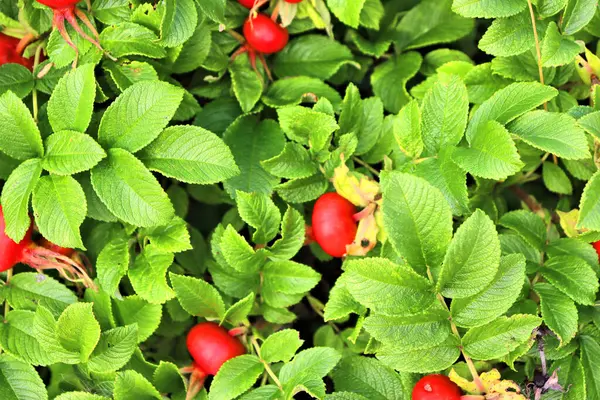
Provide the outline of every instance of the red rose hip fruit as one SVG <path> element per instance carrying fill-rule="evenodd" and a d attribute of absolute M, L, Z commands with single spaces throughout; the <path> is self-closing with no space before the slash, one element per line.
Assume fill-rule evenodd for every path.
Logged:
<path fill-rule="evenodd" d="M 33 70 L 34 61 L 33 58 L 24 58 L 21 54 L 23 49 L 19 49 L 20 40 L 16 38 L 0 33 L 0 65 L 2 65 L 10 63 L 14 63 L 22 65 L 31 70 Z"/>
<path fill-rule="evenodd" d="M 270 54 L 279 52 L 287 45 L 289 38 L 288 30 L 279 25 L 265 14 L 258 14 L 253 18 L 251 17 L 247 19 L 243 27 L 244 36 L 249 45 L 255 50 L 264 54 Z"/>
<path fill-rule="evenodd" d="M 213 322 L 204 322 L 198 324 L 189 331 L 187 338 L 187 347 L 194 361 L 194 367 L 207 375 L 216 375 L 223 364 L 233 358 L 245 354 L 246 350 L 243 344 L 236 338 L 231 336 L 226 329 Z"/>
<path fill-rule="evenodd" d="M 598 241 L 592 244 L 596 251 L 598 255 L 600 261 L 600 241 Z"/>
<path fill-rule="evenodd" d="M 299 3 L 303 1 L 304 0 L 284 0 L 288 3 L 293 3 L 291 4 L 298 3 Z"/>
<path fill-rule="evenodd" d="M 336 193 L 326 193 L 320 197 L 314 205 L 312 219 L 313 236 L 316 241 L 326 253 L 334 257 L 343 257 L 346 253 L 346 246 L 350 244 L 354 241 L 357 230 L 357 223 L 353 217 L 356 212 L 355 206 L 348 200 Z"/>
<path fill-rule="evenodd" d="M 460 400 L 462 394 L 460 388 L 446 376 L 442 375 L 428 375 L 418 381 L 413 389 L 412 396 L 412 400 Z"/>
<path fill-rule="evenodd" d="M 249 9 L 251 9 L 254 5 L 255 1 L 253 0 L 238 0 L 239 3 L 243 6 Z"/>

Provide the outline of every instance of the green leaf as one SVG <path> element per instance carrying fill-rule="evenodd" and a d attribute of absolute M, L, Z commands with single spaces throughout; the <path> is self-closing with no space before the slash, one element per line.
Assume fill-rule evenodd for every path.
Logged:
<path fill-rule="evenodd" d="M 89 125 L 91 120 L 96 92 L 96 82 L 94 76 L 94 64 L 87 64 L 67 73 L 61 78 L 53 91 L 47 106 L 48 118 L 54 132 L 69 130 L 79 132 L 85 132 Z"/>
<path fill-rule="evenodd" d="M 222 319 L 228 321 L 232 324 L 237 325 L 246 321 L 254 305 L 255 297 L 255 293 L 250 293 L 244 298 L 240 300 L 227 309 Z"/>
<path fill-rule="evenodd" d="M 558 337 L 561 347 L 570 342 L 574 337 L 578 329 L 578 313 L 575 304 L 570 298 L 563 294 L 550 284 L 546 283 L 537 283 L 533 288 L 540 298 L 541 312 L 544 322 Z"/>
<path fill-rule="evenodd" d="M 199 3 L 200 8 L 203 12 L 205 14 L 212 20 L 219 23 L 226 23 L 225 18 L 226 0 L 206 0 Z"/>
<path fill-rule="evenodd" d="M 333 14 L 341 21 L 345 24 L 356 29 L 358 27 L 361 15 L 361 12 L 366 2 L 365 0 L 358 0 L 352 3 L 348 3 L 343 0 L 327 0 L 327 5 Z"/>
<path fill-rule="evenodd" d="M 357 399 L 388 400 L 404 400 L 404 391 L 400 375 L 376 359 L 359 356 L 349 356 L 342 359 L 332 373 L 332 377 L 334 382 L 337 393 L 344 392 L 355 394 Z M 334 399 L 334 397 L 328 396 L 327 399 Z"/>
<path fill-rule="evenodd" d="M 29 69 L 19 64 L 10 63 L 0 66 L 0 94 L 3 94 L 10 90 L 20 98 L 26 97 L 32 90 L 34 86 L 34 77 Z"/>
<path fill-rule="evenodd" d="M 492 0 L 454 0 L 452 6 L 453 11 L 465 17 L 472 18 L 499 18 L 508 17 L 519 13 L 527 7 L 527 0 L 510 0 L 499 2 Z"/>
<path fill-rule="evenodd" d="M 327 191 L 329 184 L 328 180 L 321 174 L 317 174 L 310 177 L 291 180 L 282 184 L 277 187 L 277 193 L 286 201 L 290 203 L 305 203 L 316 199 Z"/>
<path fill-rule="evenodd" d="M 410 266 L 420 273 L 424 275 L 428 266 L 435 270 L 441 264 L 452 235 L 452 216 L 448 204 L 440 191 L 432 186 L 426 181 L 411 175 L 396 172 L 392 172 L 382 177 L 383 207 L 383 222 L 389 236 L 389 239 L 396 249 L 406 260 Z M 436 209 L 435 213 L 429 212 Z"/>
<path fill-rule="evenodd" d="M 78 182 L 71 176 L 60 176 L 51 175 L 40 178 L 33 193 L 32 203 L 37 227 L 44 237 L 53 243 L 66 248 L 78 248 L 85 249 L 81 238 L 80 227 L 85 219 L 87 212 L 87 206 L 84 192 Z"/>
<path fill-rule="evenodd" d="M 558 27 L 555 22 L 550 22 L 543 41 L 542 48 L 542 62 L 545 67 L 559 66 L 567 64 L 573 61 L 577 55 L 581 52 L 581 47 L 573 40 L 562 35 L 559 31 Z"/>
<path fill-rule="evenodd" d="M 422 62 L 422 58 L 420 54 L 416 52 L 408 52 L 395 57 L 379 65 L 375 68 L 371 77 L 371 83 L 374 94 L 382 99 L 385 109 L 389 112 L 394 113 L 398 113 L 402 107 L 412 100 L 406 88 L 406 82 L 418 73 Z"/>
<path fill-rule="evenodd" d="M 326 36 L 310 34 L 297 37 L 291 40 L 282 51 L 278 53 L 275 59 L 273 67 L 275 74 L 279 77 L 308 76 L 324 80 L 330 78 L 344 65 L 353 62 L 353 56 L 351 51 L 344 45 Z M 352 9 L 345 2 L 343 8 L 346 10 Z M 365 0 L 361 0 L 351 4 L 353 6 Z"/>
<path fill-rule="evenodd" d="M 46 351 L 40 344 L 32 329 L 35 313 L 31 311 L 21 310 L 12 310 L 4 318 L 4 322 L 0 327 L 0 344 L 5 352 L 30 364 L 47 366 L 56 362 L 54 355 Z"/>
<path fill-rule="evenodd" d="M 166 279 L 166 272 L 172 264 L 174 260 L 174 253 L 166 253 L 159 249 L 155 245 L 151 244 L 146 246 L 140 254 L 136 258 L 128 273 L 132 286 L 139 297 L 153 304 L 162 304 L 176 296 L 175 293 L 168 285 Z"/>
<path fill-rule="evenodd" d="M 425 148 L 429 153 L 434 154 L 438 153 L 440 149 L 449 145 L 457 145 L 462 139 L 467 123 L 469 104 L 467 89 L 459 76 L 455 75 L 451 75 L 437 81 L 430 92 L 428 92 L 423 100 L 422 113 L 422 135 Z"/>
<path fill-rule="evenodd" d="M 270 258 L 276 260 L 288 260 L 295 256 L 303 246 L 305 239 L 305 223 L 304 219 L 300 213 L 292 207 L 288 207 L 283 217 L 281 224 L 281 238 L 275 242 L 269 250 L 270 252 Z"/>
<path fill-rule="evenodd" d="M 320 282 L 321 275 L 315 271 L 310 267 L 306 265 L 291 261 L 271 261 L 265 265 L 262 272 L 263 278 L 263 290 L 270 290 L 287 294 L 302 294 L 308 292 Z"/>
<path fill-rule="evenodd" d="M 165 82 L 155 81 L 143 81 L 135 84 L 124 91 L 109 107 L 103 115 L 98 134 L 99 142 L 103 145 L 110 148 L 119 148 L 134 153 L 145 147 L 157 138 L 173 116 L 180 104 L 183 97 L 183 90 Z"/>
<path fill-rule="evenodd" d="M 71 175 L 89 170 L 99 163 L 102 159 L 106 157 L 106 153 L 94 139 L 88 135 L 72 131 L 61 131 L 51 135 L 45 140 L 46 154 L 43 160 L 42 165 L 45 170 L 57 175 Z"/>
<path fill-rule="evenodd" d="M 397 116 L 393 118 L 393 132 L 396 142 L 403 153 L 413 158 L 418 158 L 421 154 L 424 148 L 421 124 L 421 114 L 417 100 L 412 100 L 399 111 Z"/>
<path fill-rule="evenodd" d="M 82 355 L 75 351 L 67 350 L 61 342 L 58 335 L 57 328 L 57 322 L 49 311 L 43 307 L 38 307 L 33 320 L 32 331 L 37 338 L 40 344 L 45 351 L 52 354 L 56 360 L 66 364 L 78 364 L 87 360 L 82 360 Z"/>
<path fill-rule="evenodd" d="M 301 106 L 279 108 L 277 112 L 281 128 L 286 135 L 291 139 L 302 144 L 309 145 L 315 151 L 321 151 L 330 143 L 332 133 L 336 131 L 340 128 L 336 122 L 335 118 L 331 115 Z M 344 120 L 340 115 L 340 125 Z"/>
<path fill-rule="evenodd" d="M 165 47 L 175 47 L 184 44 L 193 34 L 198 23 L 198 16 L 194 0 L 173 0 L 166 2 L 160 30 L 161 34 L 160 43 Z"/>
<path fill-rule="evenodd" d="M 600 342 L 597 337 L 583 334 L 580 340 L 581 352 L 581 361 L 585 375 L 586 398 L 591 400 L 600 398 Z"/>
<path fill-rule="evenodd" d="M 271 85 L 262 99 L 265 104 L 270 107 L 277 108 L 292 105 L 297 105 L 307 100 L 315 102 L 322 97 L 327 98 L 332 104 L 334 108 L 338 108 L 342 100 L 338 92 L 319 79 L 308 77 L 292 77 L 292 78 L 277 80 Z"/>
<path fill-rule="evenodd" d="M 0 129 L 3 133 L 0 136 L 0 150 L 7 155 L 18 160 L 26 160 L 31 158 L 43 156 L 44 152 L 41 135 L 39 130 L 27 106 L 13 92 L 9 91 L 0 96 Z"/>
<path fill-rule="evenodd" d="M 235 163 L 231 152 L 221 139 L 211 132 L 197 126 L 174 126 L 166 129 L 159 135 L 157 139 L 141 152 L 139 157 L 150 170 L 157 171 L 168 177 L 175 178 L 182 182 L 201 184 L 210 184 L 226 180 L 239 174 L 239 170 Z"/>
<path fill-rule="evenodd" d="M 33 366 L 18 360 L 5 353 L 0 356 L 0 398 L 8 400 L 48 400 L 48 395 L 44 383 Z"/>
<path fill-rule="evenodd" d="M 519 14 L 506 18 L 499 18 L 493 21 L 491 26 L 487 30 L 480 40 L 478 45 L 480 49 L 489 54 L 497 57 L 501 56 L 503 57 L 521 54 L 533 47 L 535 43 L 534 35 L 529 12 L 524 11 Z M 538 36 L 542 36 L 545 30 L 546 26 L 542 21 L 537 21 Z"/>
<path fill-rule="evenodd" d="M 508 131 L 499 123 L 495 121 L 487 121 L 479 130 L 475 136 L 471 139 L 469 148 L 460 147 L 455 149 L 453 156 L 453 160 L 461 167 L 472 175 L 488 179 L 503 180 L 521 170 L 524 165 L 520 158 L 515 145 Z"/>
<path fill-rule="evenodd" d="M 270 194 L 279 180 L 266 171 L 260 163 L 279 154 L 284 149 L 285 139 L 278 125 L 273 120 L 265 120 L 259 123 L 253 116 L 240 118 L 230 125 L 224 134 L 223 139 L 230 149 L 235 161 L 241 172 L 240 174 L 227 180 L 224 187 L 231 194 L 238 190 L 250 193 L 256 192 L 266 194 Z"/>
<path fill-rule="evenodd" d="M 220 400 L 230 400 L 238 397 L 252 387 L 258 378 L 264 372 L 264 365 L 255 355 L 242 355 L 229 360 L 223 364 L 213 381 L 209 395 L 209 399 Z"/>
<path fill-rule="evenodd" d="M 153 31 L 141 25 L 129 22 L 124 22 L 119 24 L 106 27 L 100 35 L 101 43 L 112 56 L 119 58 L 126 56 L 137 55 L 153 58 L 162 58 L 166 56 L 166 51 L 159 43 L 157 37 Z"/>
<path fill-rule="evenodd" d="M 173 65 L 173 71 L 178 74 L 191 72 L 201 67 L 207 58 L 209 54 L 212 42 L 212 34 L 210 22 L 206 20 L 199 23 L 191 38 L 186 42 L 184 44 L 177 58 L 175 65 Z"/>
<path fill-rule="evenodd" d="M 92 352 L 97 345 L 100 338 L 100 326 L 95 318 L 92 310 L 93 304 L 89 303 L 78 303 L 68 306 L 58 319 L 56 327 L 57 335 L 60 344 L 68 351 L 79 354 L 80 359 L 83 363 L 88 360 Z"/>
<path fill-rule="evenodd" d="M 434 308 L 422 313 L 405 316 L 389 316 L 381 314 L 372 314 L 365 319 L 364 328 L 373 338 L 384 344 L 390 344 L 407 349 L 414 349 L 432 347 L 442 344 L 448 337 L 451 333 L 449 320 L 449 313 L 445 310 L 438 308 Z"/>
<path fill-rule="evenodd" d="M 100 337 L 98 344 L 91 356 L 87 365 L 90 371 L 100 373 L 104 373 L 116 371 L 122 368 L 130 359 L 137 347 L 137 342 L 138 334 L 137 325 L 129 325 L 124 327 L 120 327 L 103 332 Z"/>
<path fill-rule="evenodd" d="M 156 388 L 162 393 L 175 393 L 186 390 L 186 380 L 182 375 L 176 365 L 170 362 L 164 361 L 160 361 L 160 362 L 153 375 L 153 382 Z"/>
<path fill-rule="evenodd" d="M 600 124 L 600 111 L 595 111 L 597 112 L 592 112 L 578 119 L 577 124 L 590 134 L 600 139 L 600 129 L 598 124 Z"/>
<path fill-rule="evenodd" d="M 248 54 L 243 54 L 236 57 L 229 65 L 229 70 L 232 82 L 232 88 L 243 112 L 248 113 L 253 109 L 260 99 L 264 89 L 263 76 L 261 70 L 252 67 Z"/>
<path fill-rule="evenodd" d="M 129 370 L 117 373 L 114 385 L 114 400 L 148 400 L 152 399 L 161 400 L 161 395 L 156 389 L 144 376 L 137 372 L 132 370 Z"/>
<path fill-rule="evenodd" d="M 311 158 L 307 150 L 302 146 L 293 142 L 287 142 L 281 154 L 261 162 L 263 168 L 272 175 L 288 179 L 305 178 L 317 173 L 317 168 L 316 164 L 312 162 Z"/>
<path fill-rule="evenodd" d="M 491 282 L 498 271 L 500 260 L 500 244 L 494 223 L 484 212 L 478 209 L 459 227 L 452 241 L 449 246 L 437 284 L 437 290 L 446 297 L 455 298 L 465 298 L 476 294 Z"/>
<path fill-rule="evenodd" d="M 600 172 L 596 172 L 586 185 L 583 194 L 581 198 L 579 218 L 578 223 L 578 227 L 584 227 L 595 230 L 600 230 Z"/>
<path fill-rule="evenodd" d="M 352 313 L 359 315 L 365 314 L 367 309 L 354 299 L 346 287 L 345 279 L 345 275 L 344 275 L 338 279 L 329 294 L 329 298 L 324 310 L 324 320 L 328 321 L 340 319 L 346 317 Z"/>
<path fill-rule="evenodd" d="M 240 235 L 231 225 L 228 225 L 223 234 L 221 241 L 221 249 L 223 256 L 229 265 L 241 273 L 254 273 L 259 270 L 264 261 L 264 256 L 262 252 L 256 252 L 248 243 L 245 238 Z"/>
<path fill-rule="evenodd" d="M 469 206 L 467 186 L 467 177 L 465 172 L 454 162 L 453 157 L 454 148 L 447 147 L 440 150 L 438 154 L 437 158 L 429 158 L 416 165 L 415 175 L 426 180 L 441 191 L 450 206 L 453 215 L 465 215 L 469 213 Z"/>
<path fill-rule="evenodd" d="M 0 293 L 12 308 L 17 309 L 35 311 L 40 306 L 47 308 L 53 316 L 58 316 L 71 304 L 76 302 L 77 298 L 73 292 L 65 286 L 54 279 L 50 277 L 33 272 L 23 272 L 15 275 L 10 282 Z"/>
<path fill-rule="evenodd" d="M 158 76 L 156 70 L 148 63 L 136 61 L 124 61 L 120 63 L 109 61 L 104 61 L 103 66 L 104 70 L 107 71 L 110 77 L 119 90 L 123 91 L 138 82 L 143 81 L 154 81 L 158 80 Z"/>
<path fill-rule="evenodd" d="M 527 242 L 538 250 L 542 250 L 547 236 L 545 223 L 540 217 L 532 212 L 524 210 L 517 210 L 504 214 L 499 222 L 499 225 L 513 230 Z"/>
<path fill-rule="evenodd" d="M 560 256 L 552 258 L 546 262 L 540 271 L 543 277 L 550 283 L 577 303 L 587 305 L 591 305 L 594 303 L 599 284 L 595 273 L 591 266 L 582 259 L 574 256 Z"/>
<path fill-rule="evenodd" d="M 476 360 L 486 360 L 498 358 L 505 355 L 527 341 L 531 337 L 533 330 L 540 325 L 541 319 L 532 315 L 521 315 L 517 314 L 510 317 L 501 317 L 492 322 L 482 326 L 470 329 L 463 337 L 462 342 L 466 354 Z"/>
<path fill-rule="evenodd" d="M 178 301 L 185 310 L 192 315 L 215 319 L 221 319 L 225 313 L 225 306 L 220 294 L 213 286 L 202 280 L 190 277 L 178 275 L 171 273 L 169 276 Z"/>
<path fill-rule="evenodd" d="M 542 175 L 545 186 L 552 192 L 556 193 L 561 194 L 571 195 L 573 190 L 571 182 L 567 175 L 562 168 L 555 164 L 550 162 L 544 162 Z"/>
<path fill-rule="evenodd" d="M 572 160 L 589 158 L 590 156 L 585 133 L 577 124 L 576 120 L 567 114 L 546 112 L 542 110 L 536 110 L 528 113 L 518 118 L 508 126 L 509 131 L 518 136 L 527 143 L 537 148 L 551 153 L 563 158 Z"/>
<path fill-rule="evenodd" d="M 454 13 L 451 8 L 452 4 L 452 0 L 424 0 L 407 12 L 396 27 L 393 37 L 399 50 L 405 50 L 418 48 L 440 43 L 446 43 L 453 42 L 469 34 L 473 28 L 473 21 Z"/>
<path fill-rule="evenodd" d="M 523 256 L 519 254 L 511 254 L 501 258 L 499 268 L 491 283 L 477 294 L 469 298 L 453 299 L 451 306 L 451 311 L 452 319 L 457 326 L 468 328 L 480 326 L 490 322 L 507 311 L 517 299 L 521 292 L 525 277 L 525 260 Z"/>
<path fill-rule="evenodd" d="M 184 220 L 176 216 L 169 224 L 162 226 L 154 227 L 140 230 L 140 234 L 145 236 L 151 242 L 155 249 L 161 252 L 165 252 L 176 253 L 188 250 L 192 250 L 192 246 L 187 224 Z"/>
<path fill-rule="evenodd" d="M 54 398 L 57 400 L 109 400 L 109 398 L 102 396 L 94 394 L 83 392 L 66 392 Z"/>
<path fill-rule="evenodd" d="M 460 355 L 459 343 L 457 338 L 452 334 L 445 342 L 438 346 L 415 349 L 408 349 L 391 345 L 382 347 L 377 353 L 377 358 L 385 364 L 400 372 L 427 373 L 440 371 L 450 367 L 455 363 Z"/>
<path fill-rule="evenodd" d="M 236 198 L 237 200 L 238 211 L 241 217 L 246 223 L 254 228 L 253 240 L 255 243 L 264 244 L 272 240 L 277 234 L 279 230 L 279 225 L 281 221 L 281 215 L 279 210 L 271 198 L 263 194 L 257 193 L 253 193 L 237 192 Z"/>
<path fill-rule="evenodd" d="M 260 353 L 261 359 L 268 363 L 284 362 L 288 362 L 293 358 L 297 351 L 305 341 L 301 340 L 299 332 L 293 329 L 284 329 L 269 336 L 263 343 L 260 349 Z"/>
<path fill-rule="evenodd" d="M 303 386 L 304 390 L 308 389 L 310 393 L 316 397 L 321 398 L 325 396 L 325 387 L 321 379 L 334 368 L 341 358 L 341 354 L 332 348 L 326 347 L 315 347 L 303 351 L 297 354 L 292 361 L 284 365 L 280 371 L 279 378 L 283 386 L 286 393 L 291 393 L 299 386 Z"/>
<path fill-rule="evenodd" d="M 392 315 L 397 314 L 404 315 L 418 313 L 432 305 L 435 298 L 432 285 L 428 280 L 414 272 L 408 267 L 395 264 L 384 258 L 365 258 L 357 260 L 349 260 L 345 265 L 344 281 L 349 292 L 357 301 L 375 312 Z"/>
<path fill-rule="evenodd" d="M 129 267 L 130 258 L 128 238 L 117 237 L 109 241 L 99 254 L 96 264 L 96 271 L 100 287 L 106 292 L 112 296 L 116 294 L 122 277 L 126 274 Z"/>
<path fill-rule="evenodd" d="M 94 17 L 106 25 L 116 24 L 122 21 L 130 20 L 131 16 L 131 10 L 129 6 L 129 0 L 96 0 L 92 6 Z"/>
<path fill-rule="evenodd" d="M 173 207 L 168 197 L 157 180 L 145 167 L 141 162 L 127 151 L 120 149 L 110 149 L 108 153 L 108 158 L 104 160 L 93 169 L 91 175 L 94 189 L 102 201 L 113 214 L 124 221 L 133 225 L 142 227 L 164 225 L 170 222 L 174 215 Z"/>
<path fill-rule="evenodd" d="M 5 234 L 15 242 L 19 243 L 24 237 L 31 224 L 29 213 L 29 202 L 31 194 L 38 182 L 42 171 L 41 159 L 31 159 L 24 162 L 15 169 L 13 171 L 8 178 L 3 187 L 1 200 L 6 227 L 5 228 Z"/>
<path fill-rule="evenodd" d="M 498 91 L 481 105 L 474 113 L 469 123 L 466 136 L 470 143 L 474 137 L 482 131 L 482 127 L 487 121 L 494 120 L 501 124 L 505 124 L 548 101 L 557 96 L 558 91 L 551 87 L 542 85 L 536 82 L 529 82 L 525 83 L 514 83 Z"/>
<path fill-rule="evenodd" d="M 149 338 L 158 327 L 161 321 L 162 309 L 160 305 L 148 303 L 136 295 L 126 297 L 120 300 L 113 300 L 115 316 L 120 326 L 125 326 L 137 324 L 138 330 L 138 335 L 137 342 L 140 343 Z"/>
<path fill-rule="evenodd" d="M 561 26 L 564 34 L 571 35 L 583 29 L 592 19 L 598 7 L 596 0 L 570 0 L 567 4 L 567 6 L 561 19 Z"/>
<path fill-rule="evenodd" d="M 540 15 L 545 18 L 556 14 L 565 8 L 567 4 L 568 0 L 542 0 L 538 1 L 537 8 Z"/>

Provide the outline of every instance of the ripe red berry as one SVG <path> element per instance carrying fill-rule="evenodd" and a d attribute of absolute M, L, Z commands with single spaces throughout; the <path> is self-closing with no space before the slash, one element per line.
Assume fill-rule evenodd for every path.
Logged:
<path fill-rule="evenodd" d="M 194 366 L 207 375 L 216 375 L 223 364 L 227 361 L 235 357 L 245 354 L 246 350 L 243 344 L 236 338 L 231 336 L 226 329 L 213 322 L 204 322 L 198 324 L 189 331 L 187 338 L 187 347 L 194 361 Z"/>
<path fill-rule="evenodd" d="M 15 63 L 20 64 L 31 70 L 33 70 L 34 61 L 32 57 L 28 59 L 23 57 L 18 49 L 20 41 L 19 39 L 0 33 L 0 65 L 11 63 Z"/>
<path fill-rule="evenodd" d="M 356 212 L 355 206 L 345 198 L 336 193 L 326 193 L 319 198 L 315 204 L 313 209 L 312 222 L 313 234 L 316 241 L 326 253 L 334 257 L 343 257 L 346 253 L 346 246 L 350 244 L 354 241 L 357 230 L 357 223 L 353 217 Z"/>
<path fill-rule="evenodd" d="M 74 6 L 82 0 L 36 0 L 40 3 L 49 7 L 53 9 L 68 8 L 70 8 Z"/>
<path fill-rule="evenodd" d="M 461 396 L 461 391 L 459 387 L 446 376 L 442 375 L 428 375 L 418 381 L 413 390 L 412 395 L 412 400 L 460 400 Z"/>
<path fill-rule="evenodd" d="M 34 245 L 32 239 L 32 227 L 28 230 L 24 238 L 18 243 L 15 242 L 5 234 L 5 221 L 1 205 L 0 208 L 0 272 L 6 271 L 12 268 L 17 264 L 21 262 L 25 257 L 26 252 L 28 248 Z"/>
<path fill-rule="evenodd" d="M 303 1 L 304 0 L 284 0 L 288 3 L 299 3 Z"/>
<path fill-rule="evenodd" d="M 257 14 L 255 18 L 250 17 L 246 21 L 243 27 L 244 36 L 250 46 L 255 50 L 264 54 L 271 54 L 281 51 L 287 45 L 289 38 L 288 31 L 264 14 Z"/>
<path fill-rule="evenodd" d="M 600 241 L 596 241 L 598 242 L 593 243 L 593 247 L 594 247 L 598 255 L 600 261 Z"/>
<path fill-rule="evenodd" d="M 238 0 L 239 3 L 243 6 L 249 9 L 250 9 L 254 6 L 255 0 Z"/>

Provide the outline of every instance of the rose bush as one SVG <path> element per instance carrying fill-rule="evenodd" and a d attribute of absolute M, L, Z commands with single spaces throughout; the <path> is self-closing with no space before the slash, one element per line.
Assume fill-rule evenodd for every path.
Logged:
<path fill-rule="evenodd" d="M 0 398 L 13 400 L 268 399 L 315 398 L 333 400 L 396 399 L 600 399 L 600 309 L 598 300 L 600 243 L 600 62 L 600 11 L 597 0 L 239 0 L 0 0 L 1 45 L 0 50 L 0 300 L 4 304 L 0 335 Z"/>

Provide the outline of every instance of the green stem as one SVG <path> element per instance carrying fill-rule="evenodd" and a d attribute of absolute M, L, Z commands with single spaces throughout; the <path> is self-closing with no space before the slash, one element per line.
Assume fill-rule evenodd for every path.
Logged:
<path fill-rule="evenodd" d="M 538 36 L 535 15 L 533 7 L 531 0 L 527 0 L 531 18 L 533 29 L 537 58 L 538 70 L 540 78 L 540 83 L 544 85 L 544 76 L 543 72 L 540 41 Z M 544 108 L 547 112 L 548 108 L 547 102 L 544 102 Z"/>
<path fill-rule="evenodd" d="M 266 371 L 276 385 L 277 385 L 281 392 L 283 392 L 283 387 L 281 383 L 275 373 L 271 369 L 269 364 L 263 360 L 260 354 L 260 347 L 255 337 L 254 336 L 251 338 L 251 342 L 255 350 L 257 355 L 263 364 L 264 366 Z"/>
<path fill-rule="evenodd" d="M 353 157 L 353 161 L 363 166 L 364 167 L 376 176 L 380 176 L 379 171 L 378 171 L 370 165 L 357 157 Z"/>
<path fill-rule="evenodd" d="M 437 293 L 436 296 L 442 306 L 448 311 L 449 315 L 449 320 L 451 327 L 452 332 L 458 339 L 461 344 L 459 347 L 464 359 L 473 378 L 473 382 L 474 382 L 479 392 L 484 393 L 485 391 L 485 387 L 482 381 L 472 360 L 464 351 L 462 344 L 462 339 L 456 325 L 453 321 L 449 308 L 445 301 L 444 297 L 439 293 Z M 428 265 L 427 270 L 427 274 L 429 279 L 431 283 L 435 283 L 430 269 Z"/>

